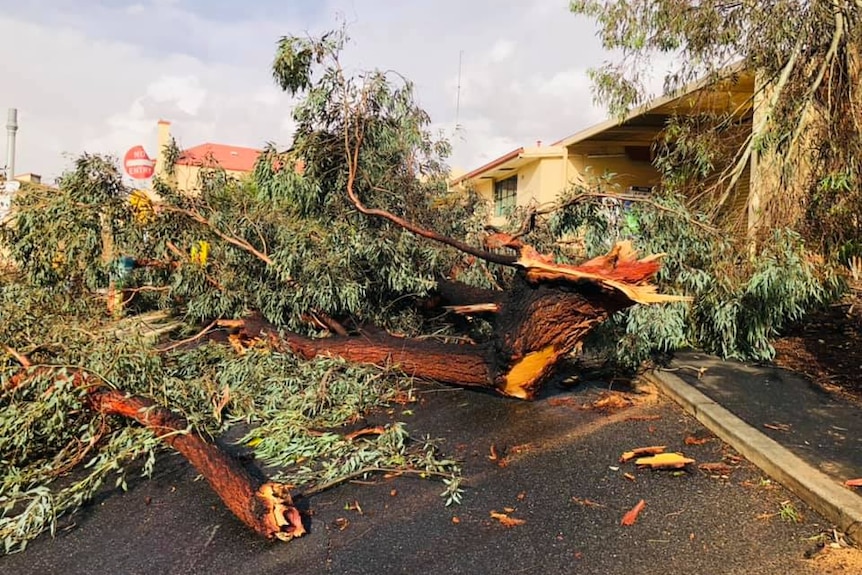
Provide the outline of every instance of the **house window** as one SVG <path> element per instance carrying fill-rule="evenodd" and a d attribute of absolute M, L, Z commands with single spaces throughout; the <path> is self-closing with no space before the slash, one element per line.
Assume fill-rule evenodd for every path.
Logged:
<path fill-rule="evenodd" d="M 496 181 L 494 189 L 494 203 L 495 207 L 494 212 L 495 216 L 506 216 L 510 214 L 516 206 L 517 190 L 517 175 L 502 180 Z"/>

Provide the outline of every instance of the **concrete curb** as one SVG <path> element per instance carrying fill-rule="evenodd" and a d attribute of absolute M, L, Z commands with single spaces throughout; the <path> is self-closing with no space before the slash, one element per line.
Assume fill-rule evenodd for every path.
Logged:
<path fill-rule="evenodd" d="M 811 466 L 786 448 L 753 427 L 678 377 L 667 372 L 653 371 L 644 375 L 644 379 L 658 386 L 660 390 L 675 401 L 717 436 L 730 445 L 773 479 L 788 489 L 834 524 L 857 545 L 862 544 L 862 498 L 851 492 L 835 480 Z"/>

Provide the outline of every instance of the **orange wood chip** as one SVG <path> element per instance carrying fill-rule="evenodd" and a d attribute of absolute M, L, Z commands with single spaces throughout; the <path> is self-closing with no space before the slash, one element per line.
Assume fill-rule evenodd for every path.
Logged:
<path fill-rule="evenodd" d="M 491 510 L 490 514 L 491 518 L 498 520 L 502 525 L 509 528 L 527 523 L 526 520 L 514 518 L 504 513 L 499 513 Z"/>
<path fill-rule="evenodd" d="M 626 526 L 630 526 L 634 524 L 637 520 L 638 516 L 645 507 L 645 500 L 641 499 L 635 506 L 624 515 L 621 521 L 621 525 Z"/>
<path fill-rule="evenodd" d="M 653 469 L 679 469 L 685 467 L 687 464 L 696 462 L 695 460 L 684 456 L 680 453 L 661 453 L 648 457 L 644 457 L 640 458 L 635 461 L 636 465 L 644 467 L 649 467 Z"/>
<path fill-rule="evenodd" d="M 636 457 L 659 454 L 664 452 L 667 446 L 649 446 L 647 447 L 640 447 L 623 453 L 619 461 L 623 463 L 627 462 Z"/>

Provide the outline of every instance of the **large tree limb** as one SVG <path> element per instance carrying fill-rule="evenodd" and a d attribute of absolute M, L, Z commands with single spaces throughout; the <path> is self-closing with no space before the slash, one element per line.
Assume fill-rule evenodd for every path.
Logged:
<path fill-rule="evenodd" d="M 183 455 L 204 478 L 233 514 L 254 531 L 266 538 L 287 541 L 306 533 L 299 512 L 293 504 L 288 485 L 264 481 L 254 476 L 234 458 L 192 429 L 188 421 L 183 417 L 145 397 L 127 394 L 94 381 L 95 377 L 85 370 L 79 369 L 67 374 L 68 366 L 52 365 L 32 365 L 30 359 L 4 345 L 5 351 L 17 359 L 25 370 L 13 376 L 8 392 L 25 383 L 27 379 L 53 370 L 57 373 L 56 378 L 71 379 L 75 387 L 85 389 L 90 407 L 99 414 L 120 416 L 131 419 L 148 428 L 160 439 Z"/>
<path fill-rule="evenodd" d="M 315 339 L 289 333 L 280 335 L 276 340 L 279 345 L 307 359 L 317 356 L 336 356 L 352 362 L 379 365 L 395 365 L 409 375 L 464 386 L 490 387 L 492 370 L 488 360 L 489 350 L 486 346 L 463 344 L 446 344 L 433 341 L 394 337 L 384 333 L 377 333 L 372 336 L 334 337 Z"/>
<path fill-rule="evenodd" d="M 184 418 L 146 398 L 124 394 L 116 390 L 100 388 L 95 388 L 87 395 L 94 411 L 108 415 L 116 415 L 132 419 L 148 428 L 159 438 L 182 454 L 206 480 L 234 515 L 257 533 L 269 539 L 275 538 L 286 541 L 305 533 L 298 510 L 294 506 L 286 485 L 270 482 L 264 482 L 254 477 L 236 460 L 192 430 Z"/>
<path fill-rule="evenodd" d="M 345 123 L 345 127 L 343 137 L 348 166 L 348 177 L 346 189 L 349 198 L 359 212 L 363 214 L 385 219 L 414 234 L 446 245 L 489 262 L 509 266 L 514 264 L 515 258 L 509 255 L 492 253 L 475 247 L 461 241 L 443 235 L 408 221 L 388 211 L 365 206 L 356 193 L 355 185 L 359 172 L 359 157 L 363 139 L 362 122 L 356 118 L 365 110 L 361 109 L 359 114 L 351 113 L 347 98 L 345 98 L 344 107 L 345 118 L 354 119 L 353 125 L 354 129 L 352 135 L 349 128 L 349 123 Z M 359 106 L 364 109 L 367 95 L 363 93 Z M 342 87 L 347 84 L 341 75 Z"/>
<path fill-rule="evenodd" d="M 455 344 L 396 337 L 380 332 L 367 332 L 361 336 L 312 339 L 291 333 L 279 334 L 270 325 L 249 319 L 243 327 L 247 336 L 256 337 L 263 333 L 274 341 L 276 346 L 309 358 L 317 356 L 336 356 L 352 362 L 396 366 L 409 375 L 457 385 L 493 389 L 505 395 L 530 400 L 552 374 L 565 356 L 579 348 L 586 336 L 613 313 L 637 302 L 649 303 L 687 300 L 684 296 L 657 294 L 649 281 L 658 268 L 658 256 L 638 260 L 629 244 L 621 243 L 610 253 L 577 266 L 558 264 L 517 240 L 500 239 L 520 249 L 521 255 L 517 259 L 519 270 L 510 289 L 499 294 L 478 289 L 470 290 L 458 283 L 442 283 L 443 291 L 472 305 L 471 300 L 484 300 L 494 295 L 493 337 L 485 344 Z"/>

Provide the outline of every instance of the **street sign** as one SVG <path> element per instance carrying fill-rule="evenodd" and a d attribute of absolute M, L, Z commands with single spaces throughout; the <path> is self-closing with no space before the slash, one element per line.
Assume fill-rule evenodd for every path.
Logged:
<path fill-rule="evenodd" d="M 151 178 L 154 172 L 154 161 L 150 159 L 143 147 L 139 145 L 131 148 L 125 153 L 123 165 L 126 172 L 131 178 L 136 179 L 143 180 Z"/>

